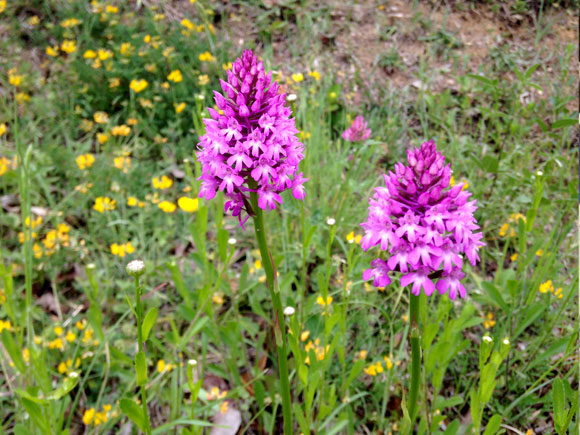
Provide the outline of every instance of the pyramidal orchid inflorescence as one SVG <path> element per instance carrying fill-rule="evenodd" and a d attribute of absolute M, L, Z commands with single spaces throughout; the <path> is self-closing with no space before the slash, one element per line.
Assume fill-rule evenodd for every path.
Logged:
<path fill-rule="evenodd" d="M 251 50 L 245 50 L 227 73 L 227 82 L 220 79 L 223 95 L 214 91 L 216 104 L 221 113 L 209 107 L 210 119 L 204 119 L 206 134 L 201 137 L 198 146 L 197 158 L 202 165 L 201 188 L 199 196 L 209 200 L 215 196 L 218 190 L 224 192 L 228 199 L 225 205 L 225 212 L 231 210 L 234 216 L 238 216 L 241 226 L 249 217 L 242 218 L 242 211 L 249 212 L 248 192 L 257 192 L 259 208 L 272 210 L 282 203 L 281 192 L 290 188 L 294 197 L 301 200 L 305 197 L 303 173 L 298 173 L 298 166 L 303 157 L 304 146 L 295 135 L 298 131 L 290 108 L 285 106 L 285 93 L 278 93 L 279 85 L 272 81 L 272 72 L 265 73 L 263 64 Z"/>
<path fill-rule="evenodd" d="M 375 287 L 384 287 L 390 283 L 389 272 L 398 271 L 402 273 L 401 286 L 413 284 L 412 293 L 419 296 L 422 287 L 426 295 L 431 295 L 436 288 L 441 294 L 447 294 L 453 300 L 459 295 L 465 298 L 465 287 L 460 283 L 464 275 L 462 268 L 464 253 L 472 265 L 479 261 L 478 250 L 483 245 L 481 233 L 473 233 L 479 228 L 473 215 L 476 201 L 467 201 L 472 194 L 463 189 L 463 183 L 449 188 L 451 173 L 450 165 L 445 165 L 443 155 L 437 151 L 435 143 L 431 140 L 422 144 L 420 148 L 407 150 L 408 166 L 398 162 L 395 167 L 395 172 L 384 176 L 386 187 L 378 187 L 370 200 L 368 221 L 361 224 L 366 232 L 360 243 L 365 251 L 377 245 L 390 254 L 386 260 L 378 258 L 371 262 L 372 267 L 364 271 L 363 276 L 365 280 L 373 278 Z"/>
<path fill-rule="evenodd" d="M 358 142 L 363 141 L 369 138 L 371 134 L 371 129 L 368 128 L 368 124 L 365 120 L 363 116 L 357 116 L 349 128 L 348 128 L 343 132 L 342 137 L 347 141 L 354 142 Z"/>

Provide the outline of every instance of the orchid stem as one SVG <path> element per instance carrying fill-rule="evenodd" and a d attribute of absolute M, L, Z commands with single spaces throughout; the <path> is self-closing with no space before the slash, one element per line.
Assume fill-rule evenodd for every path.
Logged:
<path fill-rule="evenodd" d="M 270 254 L 266 239 L 265 226 L 263 212 L 258 206 L 257 192 L 250 192 L 250 200 L 254 215 L 254 227 L 260 251 L 262 262 L 266 275 L 268 287 L 274 308 L 273 319 L 276 347 L 278 359 L 282 401 L 284 428 L 284 435 L 292 435 L 292 416 L 288 369 L 287 364 L 287 356 L 286 331 L 282 304 L 274 267 L 273 260 Z"/>
<path fill-rule="evenodd" d="M 409 414 L 411 422 L 411 432 L 417 414 L 418 404 L 418 396 L 421 379 L 421 358 L 420 331 L 418 318 L 419 314 L 419 297 L 412 294 L 410 296 L 410 314 L 411 330 L 410 334 L 411 352 L 411 371 L 410 375 L 411 381 L 408 404 Z"/>

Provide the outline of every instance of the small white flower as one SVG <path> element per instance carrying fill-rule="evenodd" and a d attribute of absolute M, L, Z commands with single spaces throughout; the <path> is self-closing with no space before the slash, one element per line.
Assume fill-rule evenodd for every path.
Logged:
<path fill-rule="evenodd" d="M 78 378 L 79 374 L 78 373 L 73 371 L 73 373 L 72 371 L 69 375 L 70 378 Z"/>
<path fill-rule="evenodd" d="M 234 238 L 230 238 L 229 240 L 228 238 L 228 244 L 231 245 L 235 245 L 237 242 L 238 241 Z"/>
<path fill-rule="evenodd" d="M 336 221 L 334 218 L 328 218 L 326 222 L 329 226 L 331 226 L 335 225 Z"/>
<path fill-rule="evenodd" d="M 540 177 L 543 175 L 543 172 L 539 170 L 536 172 L 536 174 L 539 178 Z"/>
<path fill-rule="evenodd" d="M 507 337 L 503 340 L 503 344 L 508 345 L 510 344 L 510 342 L 508 338 Z"/>
<path fill-rule="evenodd" d="M 490 343 L 494 340 L 491 337 L 486 335 L 485 337 L 484 335 L 482 339 L 486 342 Z"/>
<path fill-rule="evenodd" d="M 199 101 L 203 101 L 205 98 L 203 94 L 197 94 L 196 97 Z"/>
<path fill-rule="evenodd" d="M 196 360 L 194 359 L 190 359 L 187 364 L 192 367 L 196 366 L 198 364 Z"/>
<path fill-rule="evenodd" d="M 289 306 L 286 307 L 285 307 L 283 311 L 284 315 L 289 316 L 290 316 L 294 315 L 295 311 L 296 310 L 293 307 Z"/>
<path fill-rule="evenodd" d="M 297 97 L 296 94 L 290 94 L 288 95 L 287 95 L 286 99 L 289 103 L 290 102 L 296 101 Z"/>
<path fill-rule="evenodd" d="M 127 273 L 132 276 L 137 276 L 137 277 L 143 274 L 144 273 L 145 265 L 143 261 L 139 260 L 134 260 L 127 264 L 126 269 Z"/>

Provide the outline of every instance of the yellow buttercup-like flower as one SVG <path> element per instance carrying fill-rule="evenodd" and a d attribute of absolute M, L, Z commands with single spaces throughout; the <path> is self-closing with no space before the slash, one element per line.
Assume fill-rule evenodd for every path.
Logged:
<path fill-rule="evenodd" d="M 165 175 L 161 176 L 163 177 L 154 177 L 152 180 L 152 184 L 155 189 L 157 189 L 164 190 L 169 188 L 172 186 L 173 182 L 170 178 Z"/>
<path fill-rule="evenodd" d="M 144 79 L 133 79 L 130 83 L 130 89 L 131 89 L 136 93 L 138 93 L 144 90 L 148 86 L 148 82 Z"/>
<path fill-rule="evenodd" d="M 108 139 L 108 135 L 104 133 L 98 133 L 97 136 L 97 141 L 101 144 L 102 144 L 106 143 Z"/>
<path fill-rule="evenodd" d="M 174 83 L 178 83 L 182 81 L 184 79 L 180 70 L 174 70 L 170 72 L 170 73 L 167 77 L 168 80 L 174 82 Z"/>
<path fill-rule="evenodd" d="M 110 250 L 112 254 L 118 256 L 122 258 L 129 254 L 133 254 L 135 250 L 131 242 L 128 242 L 124 244 L 120 244 L 114 243 L 110 246 Z"/>
<path fill-rule="evenodd" d="M 162 202 L 158 204 L 158 207 L 166 213 L 171 213 L 175 211 L 177 207 L 175 204 L 168 201 L 162 201 Z"/>
<path fill-rule="evenodd" d="M 198 77 L 198 81 L 199 85 L 204 85 L 208 84 L 210 80 L 208 75 L 204 74 L 205 75 L 201 75 Z"/>
<path fill-rule="evenodd" d="M 76 50 L 76 41 L 72 40 L 64 40 L 61 45 L 61 47 L 60 47 L 62 51 L 68 54 L 74 53 Z"/>
<path fill-rule="evenodd" d="M 78 156 L 75 160 L 80 170 L 84 170 L 91 167 L 95 160 L 94 156 L 92 154 L 88 153 L 87 154 L 83 154 Z"/>
<path fill-rule="evenodd" d="M 210 52 L 206 51 L 206 52 L 200 54 L 198 58 L 199 58 L 200 61 L 205 62 L 212 62 L 216 61 L 216 59 Z"/>
<path fill-rule="evenodd" d="M 197 198 L 181 197 L 178 200 L 178 205 L 180 209 L 186 212 L 192 213 L 197 211 L 199 207 L 199 199 Z"/>
<path fill-rule="evenodd" d="M 95 205 L 94 203 L 93 209 L 97 211 L 98 212 L 102 213 L 106 211 L 110 211 L 115 210 L 116 206 L 116 201 L 108 197 L 97 197 L 95 200 Z"/>
<path fill-rule="evenodd" d="M 174 107 L 177 114 L 179 114 L 185 109 L 186 105 L 186 103 L 184 102 L 182 102 L 178 104 L 176 103 L 174 103 Z"/>
<path fill-rule="evenodd" d="M 123 173 L 127 173 L 129 168 L 131 167 L 131 158 L 127 156 L 119 156 L 114 159 L 114 165 L 117 169 L 122 170 Z"/>
<path fill-rule="evenodd" d="M 108 114 L 106 112 L 102 111 L 98 111 L 94 113 L 93 117 L 95 122 L 99 124 L 106 124 L 109 120 Z"/>
<path fill-rule="evenodd" d="M 131 133 L 131 128 L 128 126 L 123 124 L 123 125 L 116 126 L 112 128 L 111 133 L 114 136 L 127 136 Z"/>
<path fill-rule="evenodd" d="M 297 83 L 302 82 L 304 79 L 304 75 L 301 73 L 295 73 L 297 74 L 292 74 L 292 79 Z"/>
<path fill-rule="evenodd" d="M 58 56 L 58 53 L 59 47 L 57 46 L 50 47 L 52 46 L 47 46 L 45 50 L 46 54 L 52 57 L 54 57 Z"/>

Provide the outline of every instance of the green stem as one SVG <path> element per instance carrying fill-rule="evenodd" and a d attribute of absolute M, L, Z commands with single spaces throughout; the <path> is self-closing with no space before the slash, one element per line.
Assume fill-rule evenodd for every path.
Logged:
<path fill-rule="evenodd" d="M 413 425 L 417 415 L 418 405 L 418 396 L 421 379 L 421 348 L 420 344 L 419 313 L 419 297 L 412 294 L 410 296 L 410 314 L 411 330 L 410 334 L 411 350 L 411 384 L 409 392 L 408 408 L 411 421 L 411 425 Z"/>
<path fill-rule="evenodd" d="M 143 338 L 142 330 L 143 314 L 141 300 L 141 288 L 138 276 L 135 276 L 135 286 L 136 308 L 137 321 L 138 333 L 138 351 L 143 352 Z M 140 388 L 141 399 L 143 411 L 144 416 L 146 425 L 146 433 L 151 435 L 151 429 L 147 406 L 146 385 L 142 385 Z"/>
<path fill-rule="evenodd" d="M 262 210 L 258 206 L 258 200 L 256 192 L 250 192 L 250 199 L 254 215 L 254 227 L 257 238 L 263 266 L 266 274 L 267 282 L 274 308 L 273 320 L 277 353 L 278 357 L 282 402 L 284 426 L 284 435 L 292 435 L 292 416 L 288 369 L 287 364 L 287 353 L 286 333 L 282 303 L 275 273 L 274 264 L 267 245 L 264 219 Z"/>

